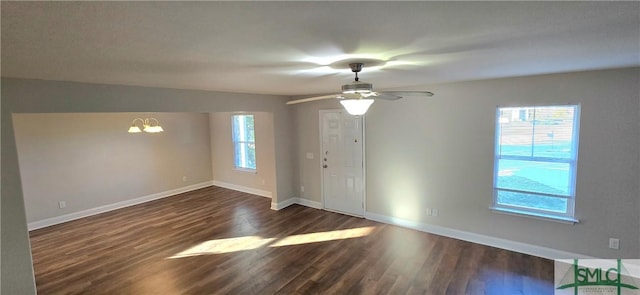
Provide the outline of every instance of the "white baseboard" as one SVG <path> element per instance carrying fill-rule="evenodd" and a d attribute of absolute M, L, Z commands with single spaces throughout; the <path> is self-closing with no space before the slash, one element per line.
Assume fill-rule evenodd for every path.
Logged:
<path fill-rule="evenodd" d="M 272 202 L 271 205 L 271 210 L 280 210 L 285 208 L 294 204 L 296 204 L 296 199 L 298 198 L 290 198 L 283 201 L 276 203 L 277 202 Z"/>
<path fill-rule="evenodd" d="M 293 197 L 278 203 L 272 202 L 271 205 L 271 209 L 274 210 L 280 210 L 285 208 L 294 204 L 298 204 L 304 206 L 313 208 L 318 209 L 323 209 L 321 203 L 301 198 Z"/>
<path fill-rule="evenodd" d="M 394 217 L 387 216 L 369 212 L 365 212 L 365 218 L 371 220 L 383 223 L 390 224 L 412 229 L 466 241 L 531 255 L 551 259 L 592 259 L 593 257 L 575 253 L 534 245 L 508 240 L 480 234 L 458 230 L 448 228 Z"/>
<path fill-rule="evenodd" d="M 296 203 L 301 205 L 317 209 L 323 209 L 323 207 L 321 203 L 302 198 L 296 198 Z"/>
<path fill-rule="evenodd" d="M 200 183 L 149 195 L 129 200 L 119 202 L 98 207 L 72 213 L 60 216 L 58 216 L 28 223 L 28 229 L 29 231 L 46 227 L 94 215 L 122 208 L 159 199 L 207 187 L 214 185 L 209 181 Z"/>
<path fill-rule="evenodd" d="M 268 191 L 253 188 L 234 184 L 213 180 L 213 185 L 229 189 L 247 193 L 260 196 L 266 197 L 268 198 L 272 198 L 272 193 Z"/>
<path fill-rule="evenodd" d="M 445 227 L 418 222 L 379 214 L 370 212 L 365 212 L 364 218 L 379 222 L 403 227 L 434 234 L 498 248 L 549 259 L 593 259 L 594 257 L 584 255 L 535 245 L 498 238 L 481 234 L 458 230 Z M 322 203 L 300 198 L 294 197 L 278 203 L 272 202 L 271 210 L 280 210 L 294 204 L 297 204 L 318 209 L 322 209 Z"/>

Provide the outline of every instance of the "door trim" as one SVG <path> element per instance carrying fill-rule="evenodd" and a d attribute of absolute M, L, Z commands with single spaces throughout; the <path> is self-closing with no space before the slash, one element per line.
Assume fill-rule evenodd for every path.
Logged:
<path fill-rule="evenodd" d="M 334 211 L 326 208 L 325 204 L 324 191 L 324 173 L 322 165 L 323 163 L 323 157 L 322 153 L 323 149 L 323 125 L 322 118 L 325 113 L 340 112 L 345 112 L 344 109 L 320 109 L 318 114 L 319 130 L 319 154 L 320 156 L 318 160 L 319 161 L 320 177 L 320 185 L 321 199 L 320 203 L 323 210 L 358 217 L 364 218 L 364 215 L 367 211 L 367 205 L 366 164 L 366 131 L 365 116 L 363 115 L 361 116 L 362 122 L 362 158 L 363 172 L 362 170 L 363 192 L 362 196 L 363 216 L 355 215 L 342 212 Z"/>

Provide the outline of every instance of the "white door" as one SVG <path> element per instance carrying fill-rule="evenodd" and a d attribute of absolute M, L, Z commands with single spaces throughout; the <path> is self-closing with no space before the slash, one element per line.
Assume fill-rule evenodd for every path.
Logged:
<path fill-rule="evenodd" d="M 362 118 L 350 115 L 343 110 L 321 110 L 320 114 L 322 143 L 321 157 L 322 163 L 322 189 L 324 208 L 329 210 L 363 217 L 364 213 L 363 133 Z"/>

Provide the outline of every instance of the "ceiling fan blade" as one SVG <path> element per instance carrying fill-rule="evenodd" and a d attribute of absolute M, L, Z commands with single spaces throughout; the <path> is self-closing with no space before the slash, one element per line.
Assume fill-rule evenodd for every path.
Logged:
<path fill-rule="evenodd" d="M 342 95 L 340 94 L 330 94 L 332 95 L 328 95 L 322 96 L 312 97 L 300 99 L 289 101 L 286 102 L 286 104 L 295 104 L 313 101 L 328 99 L 337 98 Z"/>
<path fill-rule="evenodd" d="M 430 97 L 434 95 L 432 92 L 424 91 L 383 91 L 377 93 L 384 94 L 388 94 L 402 97 L 413 96 L 423 96 Z"/>
<path fill-rule="evenodd" d="M 343 94 L 338 94 L 337 98 L 344 99 L 355 99 L 368 98 L 359 93 L 341 93 Z"/>
<path fill-rule="evenodd" d="M 402 96 L 398 96 L 398 95 L 381 92 L 372 92 L 374 93 L 367 98 L 380 99 L 394 101 L 402 98 Z"/>

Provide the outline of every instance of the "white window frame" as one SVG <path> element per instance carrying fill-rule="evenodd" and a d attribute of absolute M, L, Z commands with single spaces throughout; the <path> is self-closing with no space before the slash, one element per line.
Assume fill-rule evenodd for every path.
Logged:
<path fill-rule="evenodd" d="M 569 223 L 577 223 L 578 221 L 575 217 L 575 199 L 579 138 L 580 108 L 580 104 L 569 104 L 565 105 L 547 105 L 525 106 L 497 106 L 496 111 L 495 120 L 494 163 L 493 186 L 493 202 L 490 208 L 496 212 L 557 221 Z M 572 150 L 572 157 L 568 158 L 539 157 L 533 156 L 524 156 L 500 155 L 500 143 L 501 125 L 500 121 L 501 109 L 510 108 L 534 108 L 553 107 L 555 106 L 569 106 L 574 107 L 573 125 L 571 146 Z M 497 188 L 497 184 L 499 171 L 499 159 L 510 160 L 521 160 L 548 163 L 565 163 L 569 164 L 569 196 L 549 194 L 529 191 L 511 189 Z M 498 191 L 505 191 L 530 194 L 541 196 L 562 198 L 567 199 L 567 213 L 552 212 L 538 209 L 507 205 L 498 203 Z M 532 132 L 535 133 L 535 123 Z"/>
<path fill-rule="evenodd" d="M 234 169 L 238 171 L 253 173 L 257 173 L 257 147 L 256 150 L 256 154 L 255 156 L 256 168 L 246 167 L 247 155 L 239 155 L 235 152 L 238 150 L 245 151 L 242 149 L 238 149 L 238 145 L 245 144 L 253 144 L 255 147 L 255 115 L 248 113 L 239 113 L 231 115 L 231 134 L 233 146 L 233 155 L 234 153 L 233 161 Z M 236 122 L 236 117 L 246 117 L 248 116 L 253 117 L 254 123 L 254 141 L 243 141 L 237 140 L 235 136 Z M 245 162 L 245 166 L 238 166 L 236 161 L 240 156 L 241 162 Z M 238 129 L 242 132 L 246 130 L 246 123 L 244 123 L 242 127 Z M 239 136 L 242 138 L 243 136 Z"/>

